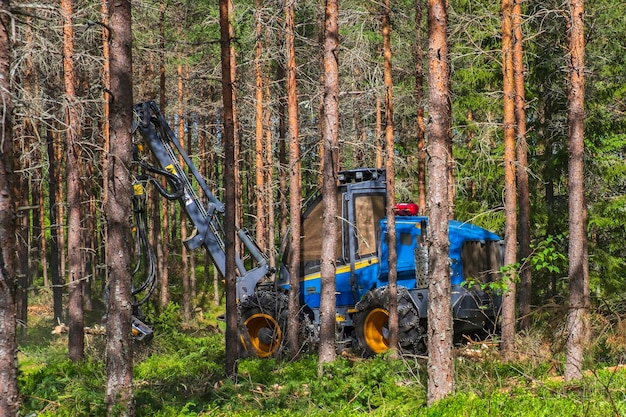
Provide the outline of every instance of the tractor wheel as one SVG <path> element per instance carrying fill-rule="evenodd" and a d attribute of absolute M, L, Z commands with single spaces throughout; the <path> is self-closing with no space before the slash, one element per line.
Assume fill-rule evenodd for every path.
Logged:
<path fill-rule="evenodd" d="M 312 353 L 318 351 L 319 343 L 319 331 L 318 327 L 314 325 L 314 314 L 312 310 L 306 306 L 301 309 L 299 315 L 299 331 L 300 353 Z"/>
<path fill-rule="evenodd" d="M 285 294 L 272 291 L 259 291 L 243 300 L 239 305 L 239 329 L 241 345 L 241 356 L 255 356 L 260 358 L 275 357 L 280 357 L 284 352 L 285 347 L 288 312 L 288 301 Z"/>
<path fill-rule="evenodd" d="M 388 295 L 388 287 L 384 287 L 370 290 L 356 306 L 357 313 L 354 318 L 355 336 L 354 341 L 355 351 L 363 356 L 371 356 L 386 352 L 389 348 L 388 339 L 389 333 L 388 322 L 389 318 Z M 409 354 L 422 354 L 426 353 L 425 330 L 421 324 L 421 320 L 406 288 L 398 288 L 398 339 L 401 352 Z"/>

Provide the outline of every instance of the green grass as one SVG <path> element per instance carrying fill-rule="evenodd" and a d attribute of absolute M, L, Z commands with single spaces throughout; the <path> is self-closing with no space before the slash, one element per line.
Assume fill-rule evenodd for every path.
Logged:
<path fill-rule="evenodd" d="M 551 351 L 551 345 L 536 338 L 537 332 L 520 337 L 518 359 L 508 363 L 503 362 L 494 348 L 460 350 L 455 363 L 455 394 L 431 407 L 426 407 L 426 388 L 427 372 L 424 360 L 405 358 L 393 361 L 383 357 L 366 360 L 343 357 L 325 367 L 321 378 L 317 373 L 317 358 L 311 355 L 292 361 L 246 359 L 239 362 L 237 378 L 227 379 L 224 374 L 224 336 L 218 325 L 212 320 L 182 323 L 174 306 L 155 320 L 155 337 L 149 344 L 135 345 L 134 375 L 137 416 L 363 416 L 498 416 L 626 416 L 626 368 L 605 368 L 607 363 L 619 363 L 619 356 L 611 357 L 604 348 L 589 350 L 604 358 L 597 370 L 591 369 L 581 381 L 566 383 L 561 380 L 563 351 Z M 104 360 L 104 336 L 88 335 L 85 361 L 75 364 L 67 359 L 66 335 L 50 335 L 51 323 L 43 321 L 31 323 L 26 335 L 20 337 L 20 386 L 22 397 L 22 416 L 105 416 L 104 391 L 106 375 Z"/>

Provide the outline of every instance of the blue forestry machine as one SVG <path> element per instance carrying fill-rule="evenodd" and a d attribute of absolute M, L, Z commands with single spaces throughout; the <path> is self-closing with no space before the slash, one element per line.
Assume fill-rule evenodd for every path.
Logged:
<path fill-rule="evenodd" d="M 364 168 L 341 172 L 338 193 L 341 224 L 337 231 L 336 276 L 336 338 L 339 349 L 350 348 L 357 354 L 371 356 L 388 350 L 388 305 L 387 282 L 389 267 L 387 259 L 386 182 L 384 170 Z M 156 277 L 153 252 L 147 238 L 145 191 L 148 183 L 152 183 L 163 197 L 180 203 L 196 230 L 184 243 L 190 250 L 203 246 L 207 251 L 219 272 L 225 276 L 225 263 L 222 218 L 226 208 L 212 193 L 154 102 L 149 101 L 135 105 L 136 123 L 135 159 L 142 172 L 136 177 L 134 214 L 138 240 L 138 251 L 146 261 L 136 268 L 142 282 L 134 287 L 136 315 L 155 288 Z M 246 250 L 237 257 L 237 292 L 241 356 L 276 357 L 285 352 L 286 335 L 290 330 L 287 325 L 290 249 L 285 249 L 277 276 L 268 259 L 244 228 L 236 232 Z M 449 230 L 451 282 L 455 340 L 460 341 L 463 336 L 483 337 L 495 331 L 501 301 L 500 297 L 484 290 L 486 283 L 500 279 L 503 260 L 502 239 L 497 235 L 473 224 L 450 221 Z M 401 352 L 425 355 L 428 291 L 427 217 L 417 215 L 417 205 L 400 203 L 396 208 L 397 263 L 399 338 Z M 323 203 L 318 193 L 308 200 L 303 210 L 300 279 L 300 335 L 304 346 L 313 346 L 318 340 L 321 282 L 320 267 Z M 138 339 L 150 338 L 153 330 L 135 317 L 132 331 Z M 163 187 L 156 176 L 166 177 L 169 187 Z M 151 164 L 149 154 L 157 162 L 158 166 Z"/>

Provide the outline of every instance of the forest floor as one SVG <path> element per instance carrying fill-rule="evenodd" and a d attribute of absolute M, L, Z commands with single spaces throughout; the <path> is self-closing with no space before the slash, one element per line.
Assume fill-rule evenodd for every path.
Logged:
<path fill-rule="evenodd" d="M 511 361 L 502 361 L 496 344 L 471 343 L 455 350 L 455 395 L 430 407 L 426 407 L 427 367 L 424 357 L 404 357 L 394 361 L 384 356 L 366 360 L 354 357 L 347 353 L 325 367 L 323 377 L 317 375 L 317 356 L 309 354 L 293 361 L 269 359 L 247 359 L 240 361 L 236 378 L 226 378 L 224 374 L 224 344 L 223 327 L 215 319 L 217 312 L 209 312 L 188 323 L 181 321 L 177 306 L 172 306 L 152 321 L 156 333 L 151 343 L 135 343 L 134 383 L 137 416 L 405 416 L 599 416 L 626 416 L 626 368 L 621 365 L 626 349 L 621 331 L 606 331 L 608 321 L 594 317 L 595 329 L 605 329 L 595 335 L 586 357 L 584 377 L 580 381 L 565 383 L 562 378 L 564 358 L 562 338 L 558 329 L 545 324 L 518 336 L 516 358 Z M 50 319 L 52 310 L 35 304 L 29 308 L 29 325 L 19 337 L 19 376 L 22 399 L 21 416 L 104 416 L 105 360 L 105 340 L 98 330 L 99 313 L 87 315 L 87 325 L 96 330 L 86 336 L 86 360 L 75 364 L 67 359 L 67 333 Z"/>

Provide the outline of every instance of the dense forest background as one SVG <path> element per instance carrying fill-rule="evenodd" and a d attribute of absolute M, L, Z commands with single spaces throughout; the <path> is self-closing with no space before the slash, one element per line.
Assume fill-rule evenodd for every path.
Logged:
<path fill-rule="evenodd" d="M 11 87 L 14 107 L 13 136 L 18 158 L 15 165 L 18 218 L 18 317 L 26 326 L 37 305 L 57 323 L 72 319 L 71 293 L 76 278 L 68 266 L 77 240 L 80 244 L 82 294 L 87 326 L 99 321 L 104 306 L 106 274 L 106 162 L 111 139 L 108 135 L 109 104 L 116 102 L 108 83 L 110 35 L 105 2 L 74 0 L 70 18 L 57 1 L 13 4 Z M 516 270 L 532 265 L 532 289 L 530 323 L 541 323 L 568 304 L 568 145 L 567 92 L 569 9 L 568 1 L 529 1 L 522 2 L 528 163 L 524 168 L 529 175 L 531 254 L 512 266 Z M 268 256 L 277 264 L 288 226 L 288 147 L 286 131 L 286 77 L 284 4 L 278 1 L 234 1 L 231 17 L 237 167 L 237 223 L 251 230 Z M 133 1 L 133 101 L 155 100 L 216 194 L 221 198 L 224 192 L 224 142 L 219 9 L 212 1 Z M 586 65 L 585 168 L 589 274 L 594 306 L 614 314 L 624 294 L 625 177 L 626 110 L 623 66 L 626 4 L 607 0 L 590 0 L 585 3 Z M 456 217 L 505 235 L 502 44 L 500 5 L 493 2 L 452 0 L 448 4 L 451 81 L 453 209 Z M 382 164 L 385 87 L 383 65 L 382 7 L 379 3 L 348 0 L 339 4 L 339 83 L 340 89 L 339 166 L 342 170 Z M 428 45 L 424 3 L 420 1 L 398 1 L 391 4 L 396 201 L 417 201 L 422 191 L 419 142 L 422 108 L 428 120 L 425 54 Z M 178 208 L 156 198 L 150 198 L 150 233 L 158 254 L 159 285 L 145 309 L 166 330 L 177 304 L 186 322 L 221 304 L 224 290 L 205 253 L 187 251 L 182 242 L 193 229 Z M 300 2 L 295 5 L 297 79 L 302 199 L 315 192 L 320 185 L 322 84 L 323 3 Z M 68 48 L 68 21 L 73 31 L 73 48 Z M 21 326 L 21 340 L 28 342 L 27 327 Z M 375 364 L 365 372 L 376 372 L 384 367 Z M 66 67 L 68 53 L 72 55 L 73 69 Z M 340 362 L 333 371 L 348 373 Z M 79 173 L 78 187 L 70 177 Z M 80 217 L 78 229 L 70 222 Z M 172 340 L 188 341 L 178 334 Z M 618 412 L 612 397 L 611 410 Z"/>
<path fill-rule="evenodd" d="M 13 80 L 16 108 L 16 139 L 19 143 L 23 226 L 20 240 L 28 266 L 25 287 L 35 291 L 49 285 L 56 273 L 64 280 L 65 188 L 65 154 L 66 111 L 69 105 L 78 106 L 84 169 L 82 181 L 86 252 L 90 288 L 101 289 L 103 245 L 101 216 L 104 101 L 107 91 L 103 76 L 103 27 L 99 2 L 75 1 L 73 21 L 75 45 L 76 96 L 70 104 L 63 87 L 61 14 L 57 2 L 16 5 Z M 135 101 L 156 100 L 174 127 L 182 124 L 189 152 L 200 164 L 212 187 L 219 194 L 221 183 L 219 25 L 216 5 L 206 1 L 178 2 L 133 2 L 133 73 Z M 528 1 L 523 4 L 523 21 L 528 133 L 528 171 L 530 182 L 533 256 L 528 261 L 533 262 L 533 305 L 566 295 L 567 247 L 567 146 L 566 97 L 567 24 L 565 3 L 557 1 Z M 502 88 L 499 5 L 492 2 L 451 1 L 449 12 L 455 194 L 454 216 L 502 233 L 504 225 L 503 198 Z M 586 174 L 589 217 L 589 260 L 592 293 L 599 297 L 624 292 L 624 163 L 624 49 L 620 40 L 626 29 L 620 20 L 626 6 L 619 2 L 596 0 L 586 2 L 586 104 Z M 284 137 L 280 135 L 280 124 L 284 119 L 284 23 L 280 3 L 236 1 L 233 22 L 236 75 L 237 134 L 240 142 L 242 223 L 252 230 L 258 227 L 256 196 L 269 191 L 255 187 L 255 69 L 262 68 L 264 127 L 272 148 L 265 146 L 273 180 L 271 192 L 279 215 L 285 190 Z M 340 6 L 340 169 L 375 165 L 380 136 L 381 101 L 384 97 L 379 6 L 375 3 L 351 1 Z M 416 63 L 416 38 L 425 43 L 425 17 L 416 23 L 415 2 L 401 1 L 391 4 L 397 201 L 417 201 L 417 111 L 425 102 L 416 102 Z M 321 7 L 315 2 L 296 4 L 298 81 L 303 195 L 309 195 L 319 184 L 319 129 L 321 57 L 320 37 Z M 177 214 L 169 214 L 171 258 L 180 256 L 181 223 Z M 284 234 L 286 216 L 275 215 L 283 221 L 270 248 L 277 248 Z M 169 283 L 174 299 L 181 295 L 176 271 Z"/>

